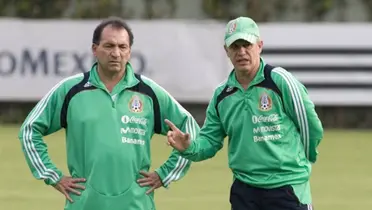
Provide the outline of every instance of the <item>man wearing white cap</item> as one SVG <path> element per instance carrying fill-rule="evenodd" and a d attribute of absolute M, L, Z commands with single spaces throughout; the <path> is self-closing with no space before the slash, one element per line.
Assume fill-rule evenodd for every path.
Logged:
<path fill-rule="evenodd" d="M 170 121 L 166 121 L 172 130 L 168 132 L 168 144 L 179 151 L 183 157 L 196 162 L 212 158 L 223 146 L 223 140 L 228 137 L 228 150 L 229 166 L 232 171 L 234 178 L 230 194 L 230 201 L 233 210 L 307 210 L 312 209 L 312 199 L 309 181 L 312 163 L 316 162 L 318 152 L 317 148 L 323 136 L 323 128 L 315 110 L 314 105 L 308 96 L 306 88 L 292 74 L 280 67 L 274 67 L 265 63 L 261 56 L 263 45 L 257 24 L 251 19 L 246 17 L 240 17 L 230 21 L 227 25 L 225 33 L 225 50 L 234 67 L 227 80 L 217 87 L 207 109 L 205 122 L 198 137 L 194 140 L 190 140 L 190 135 L 181 131 Z"/>

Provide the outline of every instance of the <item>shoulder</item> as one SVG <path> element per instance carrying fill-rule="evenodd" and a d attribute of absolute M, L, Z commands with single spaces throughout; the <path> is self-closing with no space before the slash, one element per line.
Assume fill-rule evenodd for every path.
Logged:
<path fill-rule="evenodd" d="M 79 73 L 65 78 L 61 80 L 53 86 L 49 92 L 50 93 L 58 93 L 64 95 L 74 86 L 78 84 L 82 81 L 83 81 L 84 75 L 84 73 Z"/>
<path fill-rule="evenodd" d="M 150 78 L 147 77 L 143 75 L 138 74 L 138 78 L 139 76 L 140 78 L 144 84 L 148 86 L 154 90 L 154 91 L 157 90 L 161 89 L 165 90 L 164 88 L 160 86 L 160 85 Z"/>
<path fill-rule="evenodd" d="M 159 100 L 163 100 L 168 97 L 172 97 L 171 94 L 166 91 L 165 88 L 164 88 L 152 79 L 149 78 L 143 75 L 137 75 L 141 78 L 140 79 L 144 84 L 145 85 L 152 90 L 159 99 Z"/>
<path fill-rule="evenodd" d="M 170 98 L 175 101 L 175 100 L 167 90 L 153 80 L 143 75 L 139 75 L 143 83 L 151 89 L 159 99 L 160 101 L 165 100 L 169 98 Z"/>
<path fill-rule="evenodd" d="M 142 81 L 153 90 L 160 104 L 165 107 L 169 106 L 171 104 L 181 110 L 188 115 L 191 116 L 191 115 L 175 98 L 164 88 L 153 80 L 143 75 L 140 75 Z"/>
<path fill-rule="evenodd" d="M 290 72 L 284 68 L 282 67 L 276 67 L 272 69 L 271 74 L 272 79 L 276 84 L 281 85 L 288 85 L 286 86 L 296 85 L 300 84 L 299 80 Z"/>
<path fill-rule="evenodd" d="M 84 73 L 78 73 L 80 74 L 76 74 L 65 78 L 59 83 L 62 83 L 63 87 L 67 88 L 68 89 L 69 89 L 83 81 L 84 77 Z M 91 72 L 87 72 L 88 75 Z M 88 79 L 87 77 L 86 79 Z"/>
<path fill-rule="evenodd" d="M 216 97 L 222 93 L 223 91 L 228 85 L 227 83 L 228 79 L 225 79 L 214 89 L 213 98 Z"/>
<path fill-rule="evenodd" d="M 272 79 L 277 86 L 278 86 L 280 90 L 289 91 L 288 93 L 294 94 L 298 94 L 299 92 L 303 92 L 307 93 L 307 90 L 305 85 L 292 74 L 292 73 L 281 67 L 276 67 L 272 70 L 271 75 Z"/>

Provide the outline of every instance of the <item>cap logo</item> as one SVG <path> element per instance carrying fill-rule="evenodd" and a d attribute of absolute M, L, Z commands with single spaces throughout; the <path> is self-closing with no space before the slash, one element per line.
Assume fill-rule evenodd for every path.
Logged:
<path fill-rule="evenodd" d="M 237 23 L 236 25 L 236 21 L 234 21 L 234 22 L 230 24 L 228 31 L 228 34 L 232 34 L 236 29 Z"/>

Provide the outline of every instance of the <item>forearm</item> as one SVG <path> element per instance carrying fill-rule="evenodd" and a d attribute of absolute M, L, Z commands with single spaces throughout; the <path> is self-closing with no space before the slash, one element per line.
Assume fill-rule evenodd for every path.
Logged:
<path fill-rule="evenodd" d="M 310 162 L 315 163 L 317 158 L 318 153 L 317 148 L 321 141 L 322 140 L 324 131 L 322 125 L 321 121 L 318 118 L 315 112 L 315 110 L 313 114 L 309 116 L 309 122 L 308 120 L 309 126 L 309 149 L 308 147 L 309 160 Z"/>
<path fill-rule="evenodd" d="M 212 143 L 212 142 L 205 138 L 198 138 L 191 142 L 190 146 L 185 151 L 181 153 L 182 156 L 187 159 L 196 162 L 206 160 L 215 156 L 215 155 L 222 147 L 221 143 L 216 144 Z"/>
<path fill-rule="evenodd" d="M 167 187 L 170 183 L 178 180 L 185 176 L 190 167 L 191 163 L 191 161 L 186 159 L 179 155 L 179 153 L 175 151 L 173 151 L 169 159 L 160 167 L 156 170 L 156 171 L 161 179 L 164 187 Z"/>
<path fill-rule="evenodd" d="M 33 175 L 36 179 L 40 179 L 44 180 L 46 184 L 54 184 L 58 182 L 62 176 L 62 172 L 56 168 L 56 167 L 51 161 L 47 152 L 47 148 L 40 135 L 31 134 L 34 132 L 26 125 L 22 133 L 18 136 L 22 146 L 22 150 L 26 159 L 28 165 Z"/>

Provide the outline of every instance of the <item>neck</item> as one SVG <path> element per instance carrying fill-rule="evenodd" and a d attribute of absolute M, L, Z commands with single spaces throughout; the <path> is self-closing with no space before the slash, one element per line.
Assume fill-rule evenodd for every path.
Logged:
<path fill-rule="evenodd" d="M 125 69 L 121 71 L 117 72 L 110 72 L 102 70 L 102 66 L 101 68 L 98 64 L 97 70 L 98 74 L 100 78 L 100 79 L 109 91 L 111 92 L 115 85 L 118 84 L 125 74 Z"/>
<path fill-rule="evenodd" d="M 247 89 L 249 85 L 254 78 L 256 74 L 259 69 L 259 66 L 255 67 L 250 70 L 246 71 L 236 71 L 236 78 L 239 83 L 240 84 L 241 84 L 244 89 Z"/>

